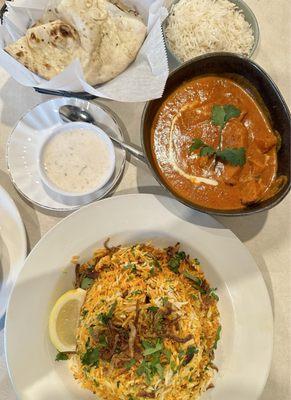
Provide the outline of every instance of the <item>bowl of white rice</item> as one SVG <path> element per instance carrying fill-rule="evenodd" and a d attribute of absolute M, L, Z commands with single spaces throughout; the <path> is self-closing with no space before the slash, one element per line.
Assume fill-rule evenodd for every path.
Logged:
<path fill-rule="evenodd" d="M 173 0 L 169 10 L 169 14 L 163 25 L 163 31 L 168 52 L 179 65 L 201 55 L 216 52 L 229 52 L 238 54 L 249 58 L 253 57 L 259 43 L 260 32 L 257 20 L 253 12 L 244 1 L 240 0 Z"/>

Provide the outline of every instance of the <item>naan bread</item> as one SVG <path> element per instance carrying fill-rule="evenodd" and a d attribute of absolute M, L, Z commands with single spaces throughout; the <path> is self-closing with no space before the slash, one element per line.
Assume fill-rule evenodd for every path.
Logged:
<path fill-rule="evenodd" d="M 135 59 L 146 35 L 146 27 L 140 19 L 135 16 L 133 10 L 127 10 L 114 4 L 110 1 L 104 0 L 63 0 L 49 11 L 49 21 L 54 14 L 56 21 L 46 23 L 41 25 L 37 24 L 27 32 L 26 36 L 6 47 L 6 51 L 32 71 L 46 79 L 51 79 L 62 71 L 75 59 L 80 59 L 86 81 L 92 85 L 100 84 L 115 77 L 127 68 L 130 63 Z M 66 36 L 62 32 L 61 25 L 70 33 Z M 42 21 L 48 21 L 47 14 Z M 53 34 L 58 25 L 57 34 Z"/>
<path fill-rule="evenodd" d="M 73 27 L 60 20 L 57 20 L 52 22 L 29 29 L 24 37 L 21 38 L 16 42 L 6 47 L 5 50 L 13 57 L 30 70 L 46 79 L 50 79 L 60 73 L 65 68 L 64 59 L 68 66 L 74 59 L 76 53 L 80 47 L 79 35 Z"/>

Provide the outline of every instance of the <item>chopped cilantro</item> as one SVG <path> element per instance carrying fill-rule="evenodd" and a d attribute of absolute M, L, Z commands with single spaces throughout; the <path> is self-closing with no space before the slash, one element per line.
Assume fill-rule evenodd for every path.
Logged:
<path fill-rule="evenodd" d="M 108 345 L 106 337 L 104 334 L 101 334 L 99 337 L 99 343 L 101 347 L 107 347 Z"/>
<path fill-rule="evenodd" d="M 84 317 L 88 314 L 88 310 L 87 309 L 83 309 L 81 313 L 81 316 Z"/>
<path fill-rule="evenodd" d="M 170 362 L 171 356 L 172 354 L 170 350 L 165 348 L 164 347 L 163 352 L 166 357 L 168 362 Z"/>
<path fill-rule="evenodd" d="M 159 352 L 163 349 L 163 345 L 161 341 L 160 342 L 159 338 L 155 346 L 153 347 L 149 347 L 147 342 L 147 347 L 145 349 L 143 353 L 144 356 L 147 356 L 153 354 L 157 352 Z M 142 344 L 144 345 L 144 341 Z"/>
<path fill-rule="evenodd" d="M 198 258 L 195 258 L 194 261 L 196 265 L 200 265 L 200 262 Z"/>
<path fill-rule="evenodd" d="M 168 265 L 171 271 L 172 271 L 177 274 L 179 271 L 180 262 L 186 258 L 186 255 L 184 251 L 180 252 L 178 252 L 169 260 Z"/>
<path fill-rule="evenodd" d="M 179 359 L 182 359 L 184 357 L 185 353 L 186 352 L 182 349 L 181 349 L 178 354 Z"/>
<path fill-rule="evenodd" d="M 155 306 L 150 306 L 149 308 L 148 306 L 148 311 L 153 312 L 154 313 L 158 311 L 159 307 Z"/>
<path fill-rule="evenodd" d="M 98 367 L 99 361 L 99 349 L 97 348 L 88 348 L 86 352 L 82 357 L 81 360 L 83 365 L 94 366 Z"/>
<path fill-rule="evenodd" d="M 219 325 L 216 336 L 215 341 L 213 348 L 216 349 L 217 349 L 217 344 L 220 339 L 221 333 L 221 329 L 222 329 L 221 325 Z"/>
<path fill-rule="evenodd" d="M 56 356 L 55 361 L 61 361 L 68 360 L 69 357 L 68 357 L 67 353 L 63 352 L 58 352 Z"/>
<path fill-rule="evenodd" d="M 216 153 L 217 157 L 224 161 L 225 161 L 232 165 L 237 166 L 242 166 L 245 164 L 246 160 L 246 151 L 244 147 L 239 147 L 241 148 L 226 148 L 222 150 L 217 150 Z"/>
<path fill-rule="evenodd" d="M 189 149 L 189 152 L 192 152 L 201 148 L 204 144 L 204 143 L 201 139 L 197 138 L 194 138 L 192 144 Z"/>
<path fill-rule="evenodd" d="M 92 336 L 92 335 L 94 332 L 94 327 L 96 326 L 92 325 L 88 327 L 88 331 L 91 336 Z"/>
<path fill-rule="evenodd" d="M 158 374 L 162 380 L 164 377 L 164 369 L 160 363 L 157 363 L 155 366 L 156 369 Z"/>
<path fill-rule="evenodd" d="M 239 109 L 232 105 L 223 105 L 225 106 L 218 105 L 214 105 L 212 108 L 211 122 L 215 125 L 220 127 L 221 130 L 225 127 L 226 123 L 232 118 L 234 118 L 240 116 L 241 112 Z"/>
<path fill-rule="evenodd" d="M 113 316 L 115 309 L 116 309 L 117 301 L 115 301 L 112 305 L 108 313 L 102 313 L 98 315 L 98 319 L 105 325 L 107 325 L 109 321 Z"/>
<path fill-rule="evenodd" d="M 194 346 L 189 346 L 186 351 L 186 355 L 183 361 L 182 365 L 184 366 L 186 365 L 193 359 L 194 355 L 198 353 L 198 349 Z"/>
<path fill-rule="evenodd" d="M 117 381 L 116 385 L 118 389 L 120 386 L 120 381 Z"/>
<path fill-rule="evenodd" d="M 166 297 L 161 297 L 162 305 L 165 306 L 168 302 L 169 298 L 168 300 L 168 297 L 164 296 Z"/>
<path fill-rule="evenodd" d="M 211 298 L 212 297 L 217 301 L 219 301 L 219 296 L 216 294 L 217 288 L 210 288 L 208 294 Z"/>
<path fill-rule="evenodd" d="M 193 151 L 200 149 L 199 156 L 210 156 L 214 155 L 216 158 L 220 158 L 223 161 L 227 162 L 232 165 L 237 166 L 243 166 L 246 161 L 246 151 L 244 147 L 236 148 L 224 148 L 222 151 L 222 131 L 228 121 L 232 118 L 238 117 L 241 113 L 241 111 L 233 105 L 229 104 L 230 105 L 214 105 L 212 108 L 211 121 L 213 125 L 219 126 L 220 130 L 219 143 L 217 150 L 205 143 L 201 139 L 195 138 L 192 144 L 189 149 L 190 153 Z"/>
<path fill-rule="evenodd" d="M 128 370 L 130 370 L 132 366 L 136 364 L 137 361 L 136 361 L 133 357 L 130 361 L 125 364 L 125 368 Z"/>
<path fill-rule="evenodd" d="M 88 277 L 84 277 L 82 280 L 81 284 L 81 288 L 85 290 L 89 289 L 91 286 L 94 280 L 93 279 Z"/>
<path fill-rule="evenodd" d="M 137 295 L 142 294 L 142 291 L 141 290 L 137 290 L 130 293 L 133 295 Z"/>
<path fill-rule="evenodd" d="M 171 361 L 170 363 L 170 367 L 173 372 L 177 371 L 176 370 L 176 365 L 174 361 Z"/>
<path fill-rule="evenodd" d="M 153 275 L 154 275 L 155 271 L 155 270 L 154 266 L 151 266 L 150 270 L 150 274 Z"/>
<path fill-rule="evenodd" d="M 131 263 L 127 263 L 129 264 L 124 265 L 124 269 L 129 270 L 131 270 L 132 273 L 136 273 L 137 269 L 135 264 Z"/>

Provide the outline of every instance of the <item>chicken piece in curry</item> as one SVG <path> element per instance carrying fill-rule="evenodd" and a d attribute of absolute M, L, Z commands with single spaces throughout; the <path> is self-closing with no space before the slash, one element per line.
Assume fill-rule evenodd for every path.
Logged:
<path fill-rule="evenodd" d="M 161 175 L 170 189 L 179 196 L 190 202 L 212 209 L 230 210 L 241 209 L 251 204 L 259 202 L 273 195 L 278 184 L 277 171 L 277 158 L 278 136 L 272 129 L 263 109 L 245 88 L 232 79 L 216 76 L 206 76 L 196 78 L 183 84 L 166 99 L 158 111 L 153 125 L 151 141 L 155 162 Z"/>

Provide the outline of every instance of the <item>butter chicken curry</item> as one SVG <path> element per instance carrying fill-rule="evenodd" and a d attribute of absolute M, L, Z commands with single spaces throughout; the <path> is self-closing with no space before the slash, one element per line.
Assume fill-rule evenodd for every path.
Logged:
<path fill-rule="evenodd" d="M 183 84 L 170 95 L 163 103 L 156 116 L 152 129 L 151 143 L 155 161 L 161 175 L 170 189 L 184 199 L 193 203 L 209 208 L 225 210 L 230 209 L 240 209 L 274 195 L 279 184 L 276 176 L 277 170 L 277 157 L 278 137 L 272 129 L 268 120 L 260 106 L 248 92 L 242 86 L 232 79 L 215 76 L 205 76 L 196 78 Z"/>

